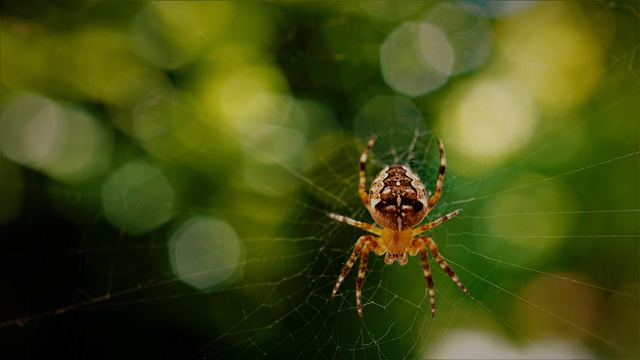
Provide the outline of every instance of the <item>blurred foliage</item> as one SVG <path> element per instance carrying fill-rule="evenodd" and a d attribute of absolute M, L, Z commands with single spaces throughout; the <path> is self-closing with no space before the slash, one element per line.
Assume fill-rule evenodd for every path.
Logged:
<path fill-rule="evenodd" d="M 45 354 L 87 358 L 283 357 L 295 353 L 307 357 L 438 357 L 459 356 L 518 357 L 637 357 L 639 333 L 639 126 L 640 122 L 638 2 L 419 2 L 415 1 L 311 2 L 104 2 L 4 1 L 0 7 L 0 210 L 1 264 L 0 356 L 40 357 Z M 371 222 L 356 193 L 357 163 L 364 139 L 377 133 L 370 172 L 389 162 L 407 162 L 432 186 L 437 165 L 434 137 L 445 139 L 448 164 L 445 192 L 434 216 L 463 206 L 463 214 L 432 232 L 441 250 L 473 295 L 465 298 L 440 271 L 435 273 L 438 316 L 432 321 L 419 262 L 412 259 L 406 268 L 384 267 L 382 259 L 372 259 L 364 291 L 365 322 L 356 316 L 352 273 L 342 286 L 340 296 L 330 300 L 329 293 L 360 232 L 332 222 L 323 214 L 329 210 Z"/>

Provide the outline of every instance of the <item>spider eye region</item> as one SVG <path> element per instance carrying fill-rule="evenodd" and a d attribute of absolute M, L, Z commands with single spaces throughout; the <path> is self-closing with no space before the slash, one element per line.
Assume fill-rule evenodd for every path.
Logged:
<path fill-rule="evenodd" d="M 372 216 L 377 223 L 382 226 L 396 231 L 400 231 L 408 229 L 417 224 L 426 216 L 427 210 L 427 198 L 425 189 L 423 184 L 418 176 L 406 166 L 392 165 L 384 168 L 373 181 L 371 187 L 369 196 L 370 200 L 370 211 Z"/>
<path fill-rule="evenodd" d="M 389 265 L 396 261 L 402 266 L 403 266 L 407 263 L 408 259 L 406 251 L 409 245 L 411 244 L 413 237 L 411 230 L 397 231 L 386 228 L 382 230 L 381 240 L 385 245 L 387 249 L 385 256 L 385 263 Z"/>

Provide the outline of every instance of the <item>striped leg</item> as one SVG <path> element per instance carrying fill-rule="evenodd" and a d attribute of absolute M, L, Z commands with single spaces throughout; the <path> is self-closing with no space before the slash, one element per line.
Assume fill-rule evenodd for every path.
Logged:
<path fill-rule="evenodd" d="M 463 209 L 458 209 L 435 220 L 428 223 L 423 224 L 418 227 L 414 228 L 412 231 L 414 235 L 418 235 L 426 231 L 439 225 L 460 213 Z"/>
<path fill-rule="evenodd" d="M 366 165 L 368 154 L 376 139 L 376 137 L 374 134 L 369 140 L 360 158 L 359 167 L 359 184 L 358 191 L 359 195 L 363 202 L 366 208 L 369 209 L 369 198 L 366 192 Z"/>
<path fill-rule="evenodd" d="M 435 294 L 434 285 L 431 272 L 428 261 L 427 254 L 427 250 L 426 245 L 422 244 L 419 250 L 425 278 L 426 279 L 429 293 L 431 308 L 431 314 L 433 319 L 435 316 Z"/>
<path fill-rule="evenodd" d="M 375 234 L 379 236 L 381 235 L 381 229 L 377 227 L 367 223 L 361 222 L 357 220 L 348 217 L 333 213 L 327 213 L 327 217 L 328 216 L 333 219 L 347 224 L 356 227 L 360 228 L 368 232 Z"/>
<path fill-rule="evenodd" d="M 362 303 L 361 298 L 362 288 L 365 276 L 369 252 L 368 241 L 363 247 L 361 254 L 360 264 L 356 284 L 356 297 L 357 309 L 359 317 L 363 319 L 362 307 Z"/>
<path fill-rule="evenodd" d="M 340 286 L 349 272 L 351 268 L 362 251 L 365 246 L 367 249 L 367 255 L 368 253 L 368 243 L 375 238 L 370 235 L 364 235 L 359 238 L 355 243 L 353 252 L 344 266 L 339 276 L 331 295 L 333 297 L 337 292 Z M 362 265 L 362 259 L 361 261 L 361 267 Z"/>
<path fill-rule="evenodd" d="M 432 197 L 428 199 L 427 209 L 427 213 L 436 205 L 440 197 L 442 192 L 442 188 L 446 165 L 446 160 L 444 150 L 444 146 L 442 140 L 438 138 L 438 143 L 440 158 L 440 165 L 434 193 Z"/>
<path fill-rule="evenodd" d="M 422 236 L 418 239 L 421 239 L 426 244 L 435 260 L 437 261 L 440 266 L 462 291 L 468 295 L 470 294 L 469 292 L 461 282 L 446 262 L 441 256 L 438 251 L 436 244 L 432 238 L 426 236 Z"/>

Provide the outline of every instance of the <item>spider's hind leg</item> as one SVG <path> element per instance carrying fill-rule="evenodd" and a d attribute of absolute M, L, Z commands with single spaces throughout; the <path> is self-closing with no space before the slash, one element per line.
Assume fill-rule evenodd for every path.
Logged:
<path fill-rule="evenodd" d="M 375 135 L 370 138 L 361 155 L 359 165 L 359 183 L 358 192 L 360 197 L 364 204 L 367 209 L 369 208 L 369 199 L 368 195 L 366 191 L 366 165 L 368 154 L 376 139 Z"/>
<path fill-rule="evenodd" d="M 444 145 L 441 139 L 436 140 L 438 143 L 440 159 L 440 165 L 436 182 L 435 189 L 433 195 L 429 198 L 427 206 L 428 212 L 436 205 L 441 195 L 442 191 L 443 181 L 445 173 L 446 167 L 446 159 L 444 149 Z"/>

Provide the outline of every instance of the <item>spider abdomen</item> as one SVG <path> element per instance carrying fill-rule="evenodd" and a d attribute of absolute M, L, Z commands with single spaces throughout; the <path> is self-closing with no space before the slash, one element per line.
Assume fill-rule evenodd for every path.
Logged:
<path fill-rule="evenodd" d="M 378 224 L 384 228 L 388 228 L 396 231 L 400 231 L 408 229 L 419 223 L 427 215 L 427 198 L 425 188 L 421 180 L 411 169 L 406 166 L 396 165 L 385 166 L 373 181 L 371 185 L 369 197 L 370 199 L 369 210 L 373 218 Z"/>

